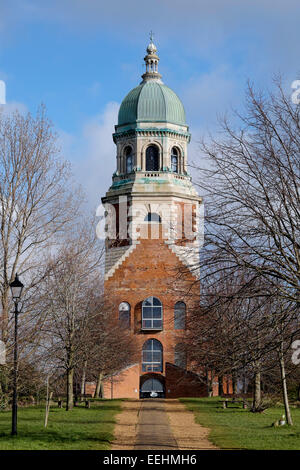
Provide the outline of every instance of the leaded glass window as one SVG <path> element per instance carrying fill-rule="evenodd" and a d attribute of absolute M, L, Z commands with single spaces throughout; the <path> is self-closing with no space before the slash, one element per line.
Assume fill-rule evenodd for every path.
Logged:
<path fill-rule="evenodd" d="M 132 149 L 131 147 L 127 147 L 125 151 L 126 161 L 126 173 L 131 173 L 133 170 L 133 156 Z"/>
<path fill-rule="evenodd" d="M 158 340 L 154 339 L 149 339 L 144 343 L 142 351 L 142 372 L 163 372 L 163 349 L 162 345 Z"/>
<path fill-rule="evenodd" d="M 146 150 L 146 171 L 159 171 L 159 152 L 158 147 L 154 145 L 150 145 Z"/>
<path fill-rule="evenodd" d="M 142 308 L 142 329 L 152 329 L 161 330 L 163 325 L 163 317 L 162 304 L 159 299 L 154 297 L 150 297 L 143 301 Z"/>
<path fill-rule="evenodd" d="M 178 150 L 174 147 L 173 146 L 171 153 L 171 166 L 172 172 L 178 173 Z"/>

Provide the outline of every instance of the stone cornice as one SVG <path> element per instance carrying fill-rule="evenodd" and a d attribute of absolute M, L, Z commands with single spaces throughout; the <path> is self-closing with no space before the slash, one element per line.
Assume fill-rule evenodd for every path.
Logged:
<path fill-rule="evenodd" d="M 180 137 L 190 143 L 191 134 L 189 132 L 179 131 L 174 129 L 168 128 L 136 128 L 134 129 L 130 129 L 124 130 L 120 132 L 115 132 L 113 135 L 113 139 L 115 143 L 119 140 L 126 138 L 134 137 L 136 136 L 145 137 L 149 136 L 154 137 L 166 136 L 171 137 Z"/>
<path fill-rule="evenodd" d="M 147 193 L 139 191 L 133 191 L 129 192 L 125 190 L 126 191 L 120 191 L 116 192 L 110 191 L 105 196 L 101 198 L 102 203 L 118 203 L 118 197 L 121 195 L 128 195 L 128 201 L 134 200 L 145 201 L 145 194 L 147 197 L 146 203 L 147 202 L 154 200 L 169 199 L 171 202 L 172 198 L 174 199 L 183 200 L 197 201 L 201 203 L 203 199 L 202 196 L 197 195 L 193 194 L 187 194 L 173 191 L 163 192 L 157 192 Z"/>

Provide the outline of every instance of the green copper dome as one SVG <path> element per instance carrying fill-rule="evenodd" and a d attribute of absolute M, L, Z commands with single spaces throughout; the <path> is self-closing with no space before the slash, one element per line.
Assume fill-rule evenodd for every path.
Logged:
<path fill-rule="evenodd" d="M 118 126 L 138 122 L 150 122 L 154 121 L 174 123 L 180 125 L 186 125 L 186 121 L 184 108 L 178 96 L 168 87 L 159 80 L 145 80 L 138 86 L 129 92 L 122 102 L 120 108 L 118 118 Z"/>

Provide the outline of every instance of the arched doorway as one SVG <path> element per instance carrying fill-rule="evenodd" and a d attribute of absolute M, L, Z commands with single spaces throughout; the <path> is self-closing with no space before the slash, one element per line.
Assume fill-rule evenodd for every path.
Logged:
<path fill-rule="evenodd" d="M 165 388 L 162 380 L 157 376 L 153 376 L 145 378 L 143 376 L 141 379 L 140 395 L 140 398 L 164 398 L 165 396 Z"/>

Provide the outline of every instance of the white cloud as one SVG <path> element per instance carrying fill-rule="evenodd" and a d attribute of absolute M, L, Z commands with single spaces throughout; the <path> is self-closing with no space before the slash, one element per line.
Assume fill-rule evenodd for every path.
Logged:
<path fill-rule="evenodd" d="M 17 111 L 21 114 L 24 115 L 28 112 L 28 108 L 27 107 L 24 103 L 12 101 L 13 102 L 8 102 L 5 104 L 1 104 L 1 101 L 0 104 L 0 111 L 7 115 L 12 114 L 16 111 Z"/>
<path fill-rule="evenodd" d="M 217 114 L 226 112 L 230 107 L 239 104 L 243 95 L 243 91 L 245 83 L 237 80 L 237 75 L 227 66 L 223 65 L 218 67 L 210 72 L 201 74 L 200 76 L 192 77 L 185 83 L 184 88 L 181 94 L 181 98 L 185 106 L 188 122 L 193 122 L 195 126 L 200 124 L 210 128 L 215 125 Z"/>
<path fill-rule="evenodd" d="M 107 2 L 96 0 L 55 0 L 44 2 L 37 0 L 12 0 L 6 3 L 0 0 L 0 47 L 5 47 L 7 40 L 20 40 L 24 27 L 44 24 L 62 27 L 66 33 L 78 35 L 86 39 L 88 35 L 103 33 L 103 47 L 110 47 L 110 35 L 114 37 L 113 45 L 119 39 L 121 51 L 125 44 L 135 44 L 137 48 L 144 47 L 150 29 L 154 28 L 158 47 L 163 59 L 163 50 L 180 59 L 181 55 L 188 60 L 194 61 L 200 58 L 214 65 L 224 62 L 231 62 L 236 67 L 243 69 L 247 78 L 265 80 L 268 84 L 273 73 L 280 70 L 291 80 L 297 79 L 298 65 L 298 22 L 300 11 L 300 0 L 275 1 L 271 0 L 212 0 L 208 1 L 186 0 L 183 8 L 182 0 L 153 0 L 146 16 L 143 9 L 149 5 L 145 0 L 134 0 Z M 127 33 L 130 24 L 130 34 Z"/>
<path fill-rule="evenodd" d="M 87 195 L 90 207 L 96 208 L 110 186 L 112 181 L 112 175 L 116 168 L 116 148 L 112 139 L 112 135 L 117 119 L 119 104 L 115 102 L 109 102 L 102 113 L 91 118 L 84 124 L 80 133 L 76 136 L 71 135 L 62 131 L 59 132 L 61 145 L 63 154 L 72 162 L 74 171 L 75 178 L 82 186 Z"/>

